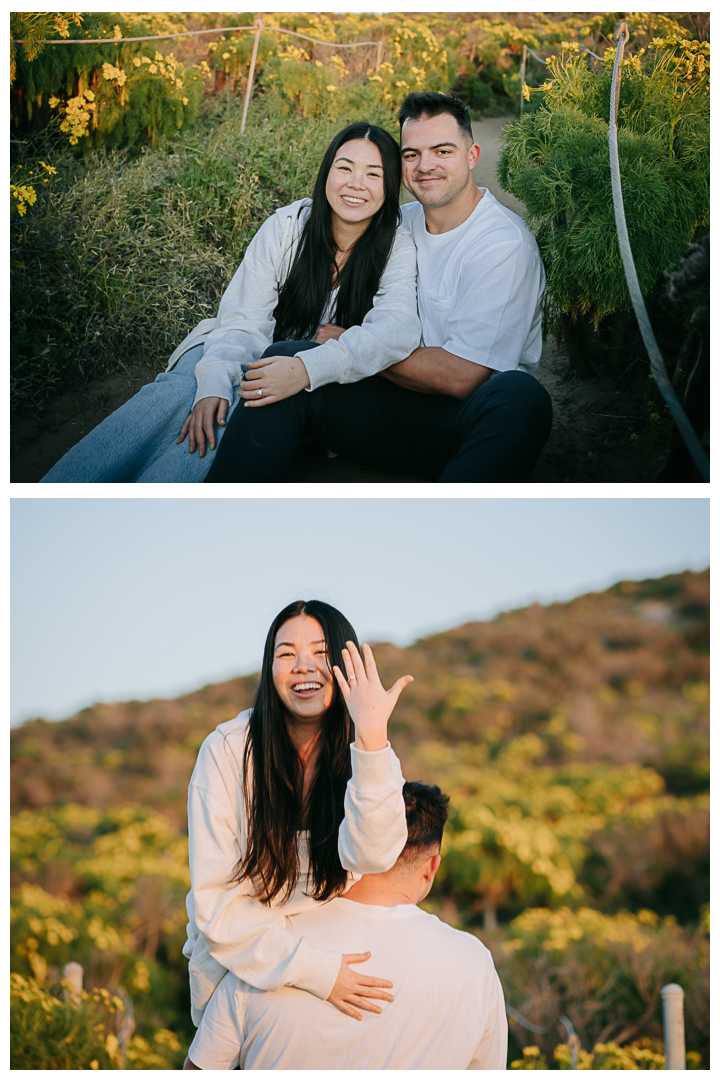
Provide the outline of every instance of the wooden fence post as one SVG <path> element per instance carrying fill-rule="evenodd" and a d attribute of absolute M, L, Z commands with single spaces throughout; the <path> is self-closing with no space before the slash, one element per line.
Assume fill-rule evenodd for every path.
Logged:
<path fill-rule="evenodd" d="M 383 42 L 378 40 L 377 49 L 377 53 L 375 70 L 379 72 L 382 61 L 383 51 Z"/>
<path fill-rule="evenodd" d="M 76 1007 L 80 1004 L 83 985 L 83 978 L 84 972 L 82 966 L 76 962 L 69 962 L 63 968 L 63 977 L 71 985 L 63 990 L 65 1001 Z"/>
<path fill-rule="evenodd" d="M 686 1069 L 683 1007 L 684 993 L 683 989 L 677 984 L 668 984 L 662 988 L 661 992 L 663 1007 L 663 1019 L 666 1065 L 666 1070 L 682 1070 Z"/>
<path fill-rule="evenodd" d="M 253 86 L 255 68 L 260 36 L 263 25 L 262 17 L 258 17 L 254 24 L 256 28 L 248 78 L 241 124 L 241 135 L 244 134 L 246 119 Z"/>

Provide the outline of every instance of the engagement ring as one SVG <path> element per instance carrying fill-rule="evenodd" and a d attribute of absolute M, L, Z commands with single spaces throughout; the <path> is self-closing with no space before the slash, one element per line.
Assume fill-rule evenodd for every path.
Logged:
<path fill-rule="evenodd" d="M 257 392 L 258 397 L 262 397 L 263 393 L 263 391 L 262 389 L 258 389 Z"/>
<path fill-rule="evenodd" d="M 351 674 L 347 676 L 348 681 L 355 680 L 356 678 L 357 677 L 353 674 Z"/>

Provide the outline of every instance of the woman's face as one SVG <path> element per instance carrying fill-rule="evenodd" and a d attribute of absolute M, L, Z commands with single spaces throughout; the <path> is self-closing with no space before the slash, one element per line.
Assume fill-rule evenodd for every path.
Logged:
<path fill-rule="evenodd" d="M 329 667 L 324 633 L 318 621 L 312 617 L 303 614 L 292 618 L 281 626 L 276 636 L 272 672 L 274 685 L 282 703 L 290 718 L 300 721 L 313 721 L 319 719 L 331 705 L 334 693 L 334 677 Z"/>
<path fill-rule="evenodd" d="M 344 143 L 338 150 L 330 170 L 326 184 L 326 195 L 331 208 L 334 224 L 338 222 L 348 225 L 367 225 L 383 204 L 385 196 L 381 153 L 374 143 L 366 139 L 355 139 Z"/>

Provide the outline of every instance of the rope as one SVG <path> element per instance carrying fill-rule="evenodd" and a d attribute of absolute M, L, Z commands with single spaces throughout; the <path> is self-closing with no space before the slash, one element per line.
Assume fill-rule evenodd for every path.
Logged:
<path fill-rule="evenodd" d="M 611 88 L 609 128 L 609 147 L 613 201 L 618 239 L 626 280 L 643 341 L 649 357 L 651 372 L 666 402 L 695 466 L 704 481 L 709 481 L 709 460 L 675 393 L 665 367 L 664 361 L 655 339 L 640 289 L 626 225 L 620 175 L 617 136 L 617 115 L 620 79 L 620 65 L 625 45 L 629 38 L 627 23 L 619 23 L 614 36 L 617 46 Z"/>
<path fill-rule="evenodd" d="M 537 60 L 541 63 L 547 65 L 547 60 L 540 57 L 528 46 L 527 51 Z M 603 59 L 598 56 L 591 50 L 584 47 L 580 47 L 579 50 L 580 51 L 588 54 L 599 61 Z"/>
<path fill-rule="evenodd" d="M 247 31 L 255 32 L 257 28 L 253 26 L 249 26 L 209 29 L 186 32 L 181 32 L 141 37 L 108 38 L 104 39 L 40 39 L 38 43 L 55 45 L 101 43 L 106 44 L 156 40 L 216 33 Z M 311 42 L 336 48 L 353 48 L 363 46 L 378 46 L 379 41 L 370 41 L 348 44 L 327 42 L 296 32 L 280 28 L 263 26 L 263 31 L 275 32 L 298 37 Z M 14 44 L 24 44 L 26 39 L 16 39 Z"/>
<path fill-rule="evenodd" d="M 524 1028 L 529 1031 L 536 1034 L 547 1034 L 550 1030 L 549 1028 L 538 1026 L 525 1019 L 514 1007 L 506 1003 L 506 1013 Z"/>

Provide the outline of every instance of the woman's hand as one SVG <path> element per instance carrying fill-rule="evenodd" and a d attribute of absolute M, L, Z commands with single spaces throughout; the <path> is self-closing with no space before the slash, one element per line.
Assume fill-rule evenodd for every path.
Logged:
<path fill-rule="evenodd" d="M 318 344 L 322 344 L 331 339 L 337 340 L 345 331 L 344 328 L 331 324 L 325 324 L 320 327 L 313 340 Z"/>
<path fill-rule="evenodd" d="M 333 669 L 350 714 L 355 724 L 356 745 L 360 750 L 371 751 L 383 749 L 387 744 L 387 723 L 403 689 L 413 680 L 413 676 L 407 675 L 397 680 L 390 690 L 385 691 L 380 681 L 372 652 L 368 644 L 362 645 L 365 664 L 354 642 L 349 641 L 342 653 L 347 679 L 336 665 Z"/>
<path fill-rule="evenodd" d="M 392 982 L 356 973 L 348 965 L 367 961 L 372 955 L 368 952 L 364 954 L 343 954 L 340 971 L 332 991 L 327 1000 L 341 1011 L 358 1020 L 363 1019 L 357 1008 L 381 1014 L 382 1009 L 371 1002 L 372 998 L 392 1002 L 393 996 L 383 992 L 383 988 L 392 989 Z"/>
<path fill-rule="evenodd" d="M 298 357 L 274 356 L 255 361 L 250 364 L 240 385 L 240 395 L 245 401 L 245 406 L 250 407 L 263 406 L 294 395 L 310 386 L 310 380 L 303 361 Z"/>
<path fill-rule="evenodd" d="M 229 404 L 226 399 L 217 397 L 209 397 L 200 400 L 194 407 L 190 415 L 183 424 L 177 444 L 182 443 L 189 434 L 189 450 L 192 454 L 197 447 L 199 451 L 199 457 L 204 457 L 206 449 L 206 438 L 211 450 L 215 450 L 215 442 L 214 421 L 217 412 L 217 421 L 220 426 L 225 426 Z"/>

